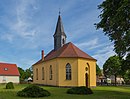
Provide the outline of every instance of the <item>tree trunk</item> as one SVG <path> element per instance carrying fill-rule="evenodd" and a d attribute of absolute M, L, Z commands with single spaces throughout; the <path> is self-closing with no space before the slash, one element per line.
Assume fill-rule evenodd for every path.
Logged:
<path fill-rule="evenodd" d="M 117 76 L 115 73 L 115 86 L 117 86 L 116 82 L 118 82 L 116 80 Z"/>

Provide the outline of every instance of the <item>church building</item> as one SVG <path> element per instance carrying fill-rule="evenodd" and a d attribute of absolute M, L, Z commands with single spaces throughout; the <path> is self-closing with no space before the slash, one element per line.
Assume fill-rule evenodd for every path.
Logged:
<path fill-rule="evenodd" d="M 41 59 L 33 65 L 33 83 L 38 84 L 54 86 L 60 86 L 69 87 L 80 86 L 95 87 L 96 85 L 96 59 L 95 59 L 84 52 L 77 47 L 72 43 L 70 42 L 66 43 L 66 39 L 67 37 L 64 31 L 64 29 L 61 18 L 61 15 L 59 14 L 55 32 L 53 36 L 54 38 L 54 49 L 52 49 L 44 58 L 44 52 L 42 49 L 41 58 Z"/>

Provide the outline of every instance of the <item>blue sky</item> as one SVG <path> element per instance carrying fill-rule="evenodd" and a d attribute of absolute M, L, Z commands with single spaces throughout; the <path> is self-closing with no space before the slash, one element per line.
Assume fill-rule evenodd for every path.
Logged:
<path fill-rule="evenodd" d="M 78 47 L 85 52 L 98 60 L 97 62 L 100 67 L 102 68 L 102 66 L 108 57 L 113 55 L 115 54 L 113 50 L 113 43 L 109 41 L 108 37 L 104 35 L 104 33 L 100 30 L 96 30 L 94 23 L 98 23 L 100 19 L 98 17 L 101 11 L 97 9 L 97 5 L 102 4 L 100 3 L 104 0 L 0 0 L 0 62 L 15 63 L 20 67 L 24 69 L 31 67 L 31 65 L 38 61 L 41 57 L 41 52 L 42 48 L 45 52 L 45 55 L 51 50 L 53 49 L 53 35 L 55 31 L 57 21 L 58 17 L 59 7 L 61 10 L 61 14 L 62 20 L 64 27 L 65 32 L 67 36 L 67 42 L 72 42 Z"/>

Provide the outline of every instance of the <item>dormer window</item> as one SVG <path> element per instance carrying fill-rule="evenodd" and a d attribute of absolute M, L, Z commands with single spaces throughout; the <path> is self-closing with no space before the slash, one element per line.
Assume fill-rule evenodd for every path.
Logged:
<path fill-rule="evenodd" d="M 9 70 L 7 69 L 9 68 L 4 68 L 5 71 Z"/>

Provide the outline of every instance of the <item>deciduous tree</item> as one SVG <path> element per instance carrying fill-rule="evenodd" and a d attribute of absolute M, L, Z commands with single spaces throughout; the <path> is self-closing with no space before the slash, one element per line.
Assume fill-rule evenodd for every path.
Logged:
<path fill-rule="evenodd" d="M 30 78 L 28 77 L 32 77 L 32 69 L 31 68 L 24 70 L 22 68 L 18 67 L 18 68 L 20 75 L 20 81 L 25 81 L 23 80 Z"/>
<path fill-rule="evenodd" d="M 101 70 L 97 64 L 96 65 L 96 75 L 101 76 L 102 74 L 101 75 Z"/>
<path fill-rule="evenodd" d="M 25 72 L 22 68 L 18 67 L 18 68 L 20 75 L 20 81 L 23 81 L 25 78 Z"/>
<path fill-rule="evenodd" d="M 130 0 L 106 0 L 102 2 L 103 3 L 99 5 L 98 8 L 102 10 L 100 16 L 99 16 L 101 20 L 100 21 L 100 22 L 96 24 L 97 29 L 101 28 L 105 34 L 106 35 L 108 36 L 110 40 L 114 42 L 114 49 L 117 54 L 121 57 L 125 57 L 124 56 L 129 54 L 130 52 Z"/>
<path fill-rule="evenodd" d="M 119 57 L 117 56 L 112 56 L 108 58 L 108 61 L 107 59 L 103 66 L 103 72 L 106 77 L 108 77 L 112 75 L 116 76 L 115 77 L 115 86 L 116 84 L 116 79 L 119 74 L 120 76 L 121 70 L 121 62 Z"/>

